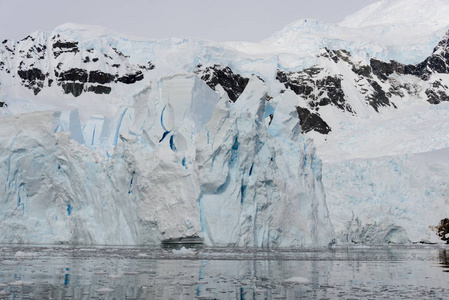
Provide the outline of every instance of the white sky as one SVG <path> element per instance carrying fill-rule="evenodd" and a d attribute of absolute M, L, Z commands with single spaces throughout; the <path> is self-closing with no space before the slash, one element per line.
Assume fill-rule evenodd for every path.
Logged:
<path fill-rule="evenodd" d="M 376 0 L 220 0 L 66 0 L 0 0 L 0 40 L 7 39 L 21 39 L 36 30 L 44 30 L 51 31 L 59 25 L 67 22 L 91 25 L 99 25 L 127 35 L 143 37 L 150 39 L 159 39 L 173 37 L 190 37 L 220 41 L 238 40 L 255 42 L 267 38 L 293 21 L 304 18 L 311 18 L 331 23 L 336 23 L 342 20 L 345 16 L 353 13 L 367 5 L 378 1 Z"/>

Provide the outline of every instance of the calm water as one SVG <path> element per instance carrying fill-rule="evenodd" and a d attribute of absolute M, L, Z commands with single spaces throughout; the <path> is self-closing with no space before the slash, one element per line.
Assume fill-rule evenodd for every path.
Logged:
<path fill-rule="evenodd" d="M 192 251 L 158 248 L 114 248 L 28 247 L 0 246 L 0 299 L 337 299 L 449 299 L 449 246 L 419 246 L 350 247 L 343 247 L 319 251 L 274 251 L 196 248 Z"/>

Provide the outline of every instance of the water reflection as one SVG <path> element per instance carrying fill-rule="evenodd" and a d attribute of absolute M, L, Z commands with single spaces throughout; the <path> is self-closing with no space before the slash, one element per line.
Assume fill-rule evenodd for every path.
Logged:
<path fill-rule="evenodd" d="M 443 272 L 449 272 L 449 259 L 448 250 L 444 249 L 440 249 L 439 252 L 440 265 L 442 266 L 443 270 Z"/>
<path fill-rule="evenodd" d="M 324 251 L 262 250 L 208 249 L 198 248 L 181 250 L 166 248 L 133 248 L 80 248 L 6 247 L 0 248 L 0 299 L 213 299 L 285 299 L 360 298 L 449 298 L 449 291 L 446 287 L 449 277 L 449 260 L 447 248 L 423 246 L 419 247 L 338 248 Z"/>

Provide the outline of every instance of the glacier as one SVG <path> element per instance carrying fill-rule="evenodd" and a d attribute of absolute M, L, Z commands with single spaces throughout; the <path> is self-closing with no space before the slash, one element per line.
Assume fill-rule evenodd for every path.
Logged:
<path fill-rule="evenodd" d="M 321 168 L 311 140 L 298 133 L 298 119 L 294 116 L 273 118 L 274 134 L 270 133 L 265 115 L 267 99 L 265 84 L 259 78 L 253 77 L 238 102 L 232 104 L 225 93 L 220 97 L 195 75 L 181 75 L 165 78 L 135 95 L 133 105 L 122 109 L 117 118 L 108 122 L 95 116 L 86 124 L 82 135 L 78 112 L 33 112 L 3 118 L 1 151 L 3 176 L 5 187 L 1 193 L 1 243 L 43 243 L 131 244 L 157 244 L 162 242 L 201 241 L 208 245 L 257 246 L 261 247 L 324 246 L 332 242 L 334 235 L 327 210 L 321 180 Z M 100 147 L 98 141 L 115 146 L 104 155 L 94 147 Z"/>
<path fill-rule="evenodd" d="M 323 247 L 337 243 L 442 243 L 436 232 L 438 223 L 449 216 L 447 174 L 449 75 L 449 21 L 444 17 L 449 5 L 446 0 L 425 0 L 428 8 L 420 13 L 423 1 L 379 1 L 337 24 L 328 24 L 313 20 L 298 20 L 260 43 L 232 42 L 222 43 L 182 38 L 174 38 L 160 41 L 131 39 L 99 27 L 65 24 L 50 32 L 37 31 L 20 41 L 4 40 L 0 46 L 0 169 L 3 187 L 0 191 L 0 243 L 131 245 L 154 245 L 164 243 L 203 243 L 210 246 L 261 247 Z M 408 20 L 400 17 L 403 5 L 412 13 Z"/>
<path fill-rule="evenodd" d="M 402 244 L 414 242 L 429 243 L 437 243 L 441 241 L 435 233 L 438 223 L 447 217 L 448 193 L 447 179 L 449 168 L 447 159 L 448 148 L 436 151 L 416 154 L 366 159 L 355 159 L 324 164 L 323 173 L 323 181 L 325 185 L 329 211 L 332 211 L 331 220 L 335 230 L 338 234 L 337 241 L 343 243 L 378 244 L 389 243 Z"/>

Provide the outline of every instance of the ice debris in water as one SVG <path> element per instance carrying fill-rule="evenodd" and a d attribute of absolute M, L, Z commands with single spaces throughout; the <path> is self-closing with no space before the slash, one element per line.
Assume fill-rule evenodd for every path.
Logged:
<path fill-rule="evenodd" d="M 179 250 L 173 249 L 172 252 L 173 254 L 178 255 L 192 255 L 196 254 L 195 250 L 186 248 L 184 246 Z"/>
<path fill-rule="evenodd" d="M 29 252 L 17 251 L 14 256 L 17 258 L 33 257 L 37 255 L 34 253 Z"/>
<path fill-rule="evenodd" d="M 34 285 L 34 282 L 22 281 L 21 280 L 17 281 L 8 283 L 9 286 L 29 286 Z"/>
<path fill-rule="evenodd" d="M 114 291 L 114 289 L 110 288 L 99 288 L 101 289 L 97 289 L 96 292 L 99 294 L 105 294 L 110 293 Z"/>
<path fill-rule="evenodd" d="M 310 283 L 310 280 L 306 278 L 302 277 L 291 277 L 291 278 L 284 280 L 284 282 L 289 283 L 302 284 L 306 284 Z"/>

